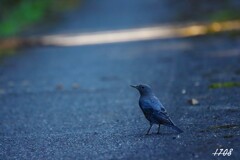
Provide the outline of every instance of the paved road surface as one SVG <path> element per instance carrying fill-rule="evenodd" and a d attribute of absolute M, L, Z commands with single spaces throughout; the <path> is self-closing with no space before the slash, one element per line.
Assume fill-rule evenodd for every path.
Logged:
<path fill-rule="evenodd" d="M 237 159 L 239 155 L 239 122 L 239 103 L 240 89 L 236 88 L 209 90 L 207 85 L 217 81 L 240 81 L 239 71 L 240 67 L 239 59 L 240 41 L 236 39 L 230 40 L 223 36 L 186 39 L 174 39 L 98 45 L 90 46 L 60 47 L 38 47 L 20 51 L 15 55 L 4 59 L 0 66 L 0 152 L 0 159 L 153 159 L 212 159 L 217 158 L 210 154 L 218 148 L 234 148 L 233 154 L 227 159 Z M 130 1 L 127 6 L 123 1 L 87 1 L 80 9 L 66 15 L 64 21 L 57 28 L 45 32 L 52 34 L 60 33 L 94 31 L 113 29 L 121 29 L 150 26 L 157 24 L 162 24 L 173 21 L 175 13 L 166 1 Z M 179 136 L 172 130 L 165 127 L 161 128 L 162 134 L 156 136 L 157 128 L 152 129 L 153 135 L 145 136 L 148 124 L 138 106 L 138 93 L 128 85 L 140 83 L 150 84 L 167 109 L 172 118 L 178 126 L 186 131 Z M 186 102 L 191 98 L 197 98 L 201 103 L 196 106 L 192 106 Z M 184 88 L 186 94 L 181 93 Z"/>

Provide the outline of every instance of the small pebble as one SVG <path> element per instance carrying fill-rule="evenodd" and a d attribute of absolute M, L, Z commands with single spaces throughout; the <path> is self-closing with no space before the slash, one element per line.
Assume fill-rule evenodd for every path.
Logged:
<path fill-rule="evenodd" d="M 195 82 L 195 84 L 194 84 L 196 87 L 200 85 L 200 83 L 199 82 Z"/>
<path fill-rule="evenodd" d="M 180 135 L 176 135 L 178 136 L 174 136 L 173 139 L 179 139 L 180 137 Z"/>
<path fill-rule="evenodd" d="M 184 94 L 186 94 L 186 90 L 184 89 L 182 89 L 181 93 Z"/>
<path fill-rule="evenodd" d="M 64 88 L 65 87 L 61 84 L 57 84 L 56 87 L 57 90 L 63 90 Z"/>
<path fill-rule="evenodd" d="M 198 154 L 195 154 L 194 158 L 199 158 Z"/>
<path fill-rule="evenodd" d="M 77 83 L 73 83 L 72 86 L 73 89 L 77 89 L 81 86 Z"/>
<path fill-rule="evenodd" d="M 199 102 L 197 99 L 193 98 L 187 101 L 192 105 L 196 105 L 200 103 Z"/>

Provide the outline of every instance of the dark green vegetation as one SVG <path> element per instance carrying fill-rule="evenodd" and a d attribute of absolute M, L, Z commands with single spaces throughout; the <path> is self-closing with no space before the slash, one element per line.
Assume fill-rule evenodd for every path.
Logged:
<path fill-rule="evenodd" d="M 223 136 L 223 138 L 233 138 L 235 136 L 231 135 L 227 135 Z"/>
<path fill-rule="evenodd" d="M 240 14 L 239 8 L 240 4 L 236 2 L 238 1 L 236 0 L 224 0 L 220 1 L 218 0 L 204 1 L 186 0 L 182 0 L 179 4 L 177 0 L 170 0 L 173 2 L 171 4 L 173 8 L 180 9 L 179 13 L 178 11 L 177 19 L 180 21 L 191 21 L 195 22 L 198 21 L 203 21 L 216 22 L 234 20 L 239 20 L 240 18 Z"/>
<path fill-rule="evenodd" d="M 202 130 L 199 132 L 205 132 L 214 131 L 218 131 L 220 129 L 236 129 L 240 127 L 239 125 L 235 124 L 225 124 L 227 125 L 223 125 L 211 126 L 205 129 L 206 130 Z M 229 137 L 225 136 L 227 137 L 223 137 L 226 138 L 231 138 Z"/>
<path fill-rule="evenodd" d="M 217 83 L 211 83 L 213 84 L 209 85 L 209 88 L 213 89 L 222 88 L 238 87 L 240 87 L 240 82 L 226 82 L 220 83 L 221 82 Z"/>
<path fill-rule="evenodd" d="M 39 1 L 31 0 L 2 0 L 0 3 L 0 37 L 6 37 L 13 36 L 33 25 L 47 18 L 51 17 L 55 15 L 61 11 L 68 9 L 75 5 L 79 0 L 43 0 Z"/>
<path fill-rule="evenodd" d="M 238 10 L 232 9 L 234 10 L 227 9 L 225 10 L 223 10 L 217 11 L 211 14 L 213 15 L 210 15 L 210 20 L 213 21 L 217 21 L 219 22 L 224 21 L 235 20 L 239 20 L 240 18 L 240 11 Z"/>

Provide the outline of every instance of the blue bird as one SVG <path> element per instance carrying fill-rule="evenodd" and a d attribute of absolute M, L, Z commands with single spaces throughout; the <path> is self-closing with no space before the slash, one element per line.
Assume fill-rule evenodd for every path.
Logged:
<path fill-rule="evenodd" d="M 148 85 L 141 84 L 139 85 L 131 85 L 131 87 L 136 88 L 139 92 L 140 94 L 139 105 L 146 118 L 150 123 L 150 126 L 147 132 L 147 136 L 148 135 L 150 131 L 153 124 L 158 124 L 158 135 L 160 132 L 160 125 L 164 125 L 172 128 L 178 132 L 180 133 L 184 132 L 174 124 L 167 113 L 166 109 L 164 107 L 159 100 L 154 94 L 152 90 Z"/>

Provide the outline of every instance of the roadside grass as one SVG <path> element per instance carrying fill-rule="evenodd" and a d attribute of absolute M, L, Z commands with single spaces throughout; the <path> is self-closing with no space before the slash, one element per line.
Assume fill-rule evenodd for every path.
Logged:
<path fill-rule="evenodd" d="M 10 1 L 3 0 L 2 4 L 0 10 L 1 8 L 0 14 L 1 12 L 0 27 L 0 37 L 5 38 L 16 35 L 35 24 L 48 18 L 60 12 L 75 6 L 79 1 L 80 0 L 43 0 L 39 1 L 31 0 L 24 0 L 12 2 Z"/>
<path fill-rule="evenodd" d="M 219 83 L 213 83 L 210 85 L 209 86 L 210 89 L 227 88 L 236 87 L 240 87 L 240 82 L 221 82 L 223 83 L 217 82 Z"/>
<path fill-rule="evenodd" d="M 240 10 L 234 10 L 236 9 L 229 10 L 231 9 L 225 9 L 227 10 L 223 10 L 217 11 L 213 13 L 208 17 L 210 17 L 210 21 L 215 22 L 220 22 L 232 20 L 240 20 Z"/>
<path fill-rule="evenodd" d="M 60 13 L 67 10 L 74 8 L 78 4 L 82 2 L 82 0 L 38 0 L 40 1 L 32 0 L 2 0 L 0 3 L 0 60 L 6 56 L 13 55 L 18 45 L 16 45 L 17 42 L 8 41 L 7 46 L 9 47 L 4 47 L 6 44 L 6 39 L 19 36 L 22 32 L 26 31 L 35 27 L 41 23 L 48 23 L 48 19 L 55 17 Z"/>

